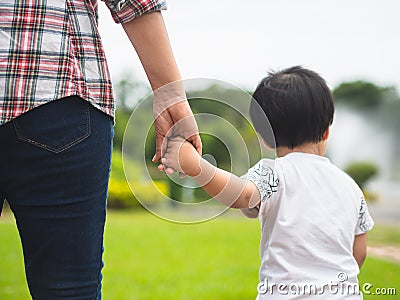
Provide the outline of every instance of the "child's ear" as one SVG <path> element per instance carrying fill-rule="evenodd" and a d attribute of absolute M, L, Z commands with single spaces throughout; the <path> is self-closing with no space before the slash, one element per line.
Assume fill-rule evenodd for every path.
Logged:
<path fill-rule="evenodd" d="M 325 141 L 329 138 L 330 130 L 330 125 L 325 131 L 323 135 L 323 141 Z"/>

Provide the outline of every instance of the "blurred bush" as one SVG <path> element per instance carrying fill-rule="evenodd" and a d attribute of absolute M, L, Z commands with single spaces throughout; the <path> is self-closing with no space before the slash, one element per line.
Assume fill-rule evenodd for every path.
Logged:
<path fill-rule="evenodd" d="M 372 201 L 377 200 L 378 196 L 371 192 L 365 190 L 365 186 L 368 181 L 373 177 L 378 174 L 378 166 L 371 162 L 352 162 L 345 168 L 345 172 L 354 179 L 354 180 L 359 186 L 363 190 L 366 200 Z"/>
<path fill-rule="evenodd" d="M 148 207 L 155 205 L 161 202 L 163 198 L 163 195 L 168 195 L 168 184 L 164 182 L 160 181 L 153 181 L 153 183 L 133 182 L 132 185 L 134 189 L 135 195 L 132 192 L 127 182 L 128 181 L 119 181 L 111 177 L 110 179 L 108 195 L 108 207 L 115 209 L 142 208 L 141 203 Z M 140 202 L 137 200 L 140 199 Z"/>
<path fill-rule="evenodd" d="M 155 205 L 161 202 L 164 195 L 168 195 L 169 191 L 168 183 L 161 181 L 145 182 L 141 181 L 137 178 L 130 178 L 131 184 L 134 188 L 135 195 L 133 194 L 125 177 L 124 172 L 121 152 L 116 149 L 113 153 L 108 195 L 108 207 L 117 209 L 134 208 L 141 208 L 141 203 L 147 206 Z M 125 159 L 125 168 L 130 168 L 131 171 L 136 169 L 139 171 L 139 169 L 135 162 Z M 139 172 L 137 172 L 138 176 L 139 177 Z"/>
<path fill-rule="evenodd" d="M 351 163 L 345 168 L 345 172 L 354 179 L 356 183 L 360 186 L 361 190 L 365 188 L 365 184 L 374 176 L 378 174 L 378 168 L 374 163 L 370 162 L 354 162 L 352 163 Z"/>

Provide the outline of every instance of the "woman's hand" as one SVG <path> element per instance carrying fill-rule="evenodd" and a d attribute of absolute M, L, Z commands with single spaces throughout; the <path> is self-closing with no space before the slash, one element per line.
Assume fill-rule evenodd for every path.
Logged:
<path fill-rule="evenodd" d="M 154 113 L 156 136 L 156 153 L 153 158 L 153 162 L 159 162 L 164 155 L 172 137 L 179 137 L 181 140 L 189 142 L 194 149 L 201 155 L 202 147 L 197 125 L 189 105 L 185 97 L 184 100 L 171 101 L 172 97 L 167 100 L 162 101 L 157 99 L 159 93 L 155 92 L 154 109 L 153 108 Z M 161 170 L 165 169 L 166 173 L 170 174 L 176 171 L 183 172 L 180 170 L 176 169 L 172 166 L 166 165 L 161 161 L 159 168 Z M 167 102 L 171 102 L 170 106 L 164 107 Z"/>

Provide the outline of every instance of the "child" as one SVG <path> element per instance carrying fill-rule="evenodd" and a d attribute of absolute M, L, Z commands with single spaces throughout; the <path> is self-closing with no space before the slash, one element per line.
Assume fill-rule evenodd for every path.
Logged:
<path fill-rule="evenodd" d="M 241 178 L 215 167 L 202 158 L 191 145 L 178 137 L 170 138 L 162 162 L 166 166 L 192 176 L 204 190 L 219 201 L 233 208 L 240 208 L 246 216 L 260 218 L 262 230 L 260 280 L 257 299 L 362 299 L 358 286 L 357 274 L 366 256 L 367 246 L 367 233 L 373 226 L 362 192 L 353 180 L 324 157 L 329 131 L 333 118 L 334 108 L 332 95 L 324 80 L 315 72 L 299 67 L 294 67 L 275 73 L 271 73 L 261 81 L 253 95 L 254 100 L 250 107 L 250 114 L 255 128 L 267 145 L 276 149 L 277 156 L 276 160 L 262 159 Z M 274 135 L 268 129 L 270 124 Z"/>

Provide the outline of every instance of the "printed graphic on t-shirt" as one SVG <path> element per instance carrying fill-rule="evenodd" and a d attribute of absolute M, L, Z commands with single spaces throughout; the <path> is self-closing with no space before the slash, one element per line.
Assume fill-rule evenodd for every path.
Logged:
<path fill-rule="evenodd" d="M 273 169 L 269 166 L 263 165 L 260 161 L 260 163 L 256 165 L 252 168 L 248 174 L 247 179 L 252 181 L 255 184 L 259 191 L 263 202 L 270 198 L 274 192 L 277 192 L 279 180 L 276 174 Z"/>
<path fill-rule="evenodd" d="M 367 232 L 370 229 L 371 225 L 369 221 L 367 208 L 367 204 L 364 197 L 362 197 L 361 200 L 361 205 L 359 213 L 359 227 L 363 232 Z"/>

